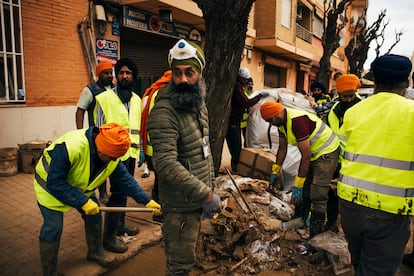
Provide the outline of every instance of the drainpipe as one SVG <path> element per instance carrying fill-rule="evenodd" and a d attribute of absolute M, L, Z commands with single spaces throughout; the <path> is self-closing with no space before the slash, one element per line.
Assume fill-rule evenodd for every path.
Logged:
<path fill-rule="evenodd" d="M 84 55 L 86 59 L 89 71 L 89 77 L 91 82 L 95 81 L 96 77 L 95 73 L 96 61 L 94 65 L 93 63 L 92 65 L 91 58 L 88 47 L 86 43 L 85 37 L 82 28 L 82 24 L 84 23 L 84 19 L 83 21 L 80 21 L 77 26 L 79 36 L 82 46 Z"/>

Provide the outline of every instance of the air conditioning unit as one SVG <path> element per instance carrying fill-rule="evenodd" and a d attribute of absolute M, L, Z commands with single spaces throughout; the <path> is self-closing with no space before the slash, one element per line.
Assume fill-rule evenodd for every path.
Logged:
<path fill-rule="evenodd" d="M 296 18 L 297 20 L 301 20 L 302 18 L 303 8 L 302 6 L 298 6 L 297 11 Z"/>

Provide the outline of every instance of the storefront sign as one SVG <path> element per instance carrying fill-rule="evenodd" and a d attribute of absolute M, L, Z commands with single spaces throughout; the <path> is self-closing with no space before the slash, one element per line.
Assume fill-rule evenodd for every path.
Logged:
<path fill-rule="evenodd" d="M 195 41 L 201 41 L 201 36 L 198 30 L 192 26 L 187 24 L 176 22 L 164 22 L 160 20 L 158 16 L 138 9 L 134 9 L 128 6 L 124 6 L 124 11 L 123 26 L 139 30 L 161 34 L 173 37 L 180 38 L 189 39 Z"/>
<path fill-rule="evenodd" d="M 112 63 L 112 64 L 116 64 L 116 63 L 118 59 L 118 43 L 119 42 L 110 40 L 102 39 L 96 39 L 96 54 L 98 63 L 102 61 L 108 61 Z"/>

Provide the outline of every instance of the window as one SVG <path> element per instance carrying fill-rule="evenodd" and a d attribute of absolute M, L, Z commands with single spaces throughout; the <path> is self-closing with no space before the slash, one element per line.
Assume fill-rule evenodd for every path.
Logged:
<path fill-rule="evenodd" d="M 292 0 L 282 0 L 282 19 L 281 21 L 282 25 L 288 28 L 291 28 L 291 24 L 292 6 Z"/>
<path fill-rule="evenodd" d="M 321 39 L 323 35 L 324 30 L 323 21 L 319 16 L 315 15 L 314 17 L 313 26 L 313 34 L 317 37 Z"/>
<path fill-rule="evenodd" d="M 21 11 L 20 0 L 4 0 L 0 2 L 0 35 L 1 39 L 0 48 L 0 68 L 0 103 L 8 103 L 25 102 L 24 72 L 23 49 L 21 15 Z"/>

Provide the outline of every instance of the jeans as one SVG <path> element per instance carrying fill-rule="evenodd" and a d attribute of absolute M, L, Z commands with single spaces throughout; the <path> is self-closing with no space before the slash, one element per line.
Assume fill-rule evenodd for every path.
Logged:
<path fill-rule="evenodd" d="M 41 226 L 39 238 L 40 241 L 53 242 L 60 241 L 63 229 L 63 219 L 64 213 L 59 211 L 53 210 L 41 205 L 38 203 L 39 208 L 43 217 L 44 221 L 43 225 Z M 79 213 L 81 213 L 82 217 L 86 224 L 91 224 L 102 223 L 102 218 L 101 213 L 94 215 L 85 215 L 82 209 L 77 209 Z M 99 205 L 99 202 L 94 193 L 90 198 L 94 201 Z"/>
<path fill-rule="evenodd" d="M 351 255 L 351 260 L 354 267 L 356 276 L 368 275 L 394 275 L 401 263 L 403 258 L 405 246 L 409 238 L 410 234 L 409 224 L 410 224 L 409 216 L 398 215 L 389 213 L 355 204 L 344 200 L 340 200 L 340 210 L 342 227 L 348 242 L 348 248 Z"/>

